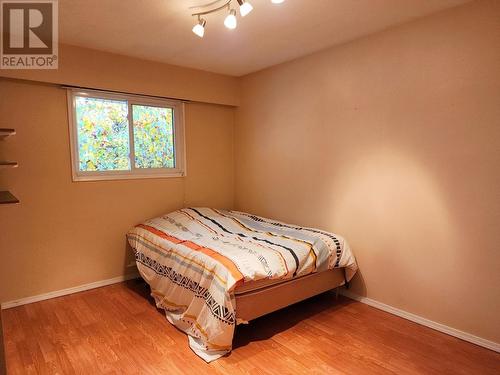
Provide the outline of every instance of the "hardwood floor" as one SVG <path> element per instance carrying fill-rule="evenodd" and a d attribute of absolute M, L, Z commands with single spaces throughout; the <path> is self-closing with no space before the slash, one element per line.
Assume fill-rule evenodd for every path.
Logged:
<path fill-rule="evenodd" d="M 135 280 L 89 291 L 9 309 L 2 312 L 8 374 L 213 374 L 467 374 L 500 374 L 500 354 L 474 345 L 342 297 L 336 301 L 332 293 L 326 293 L 254 321 L 250 325 L 238 326 L 232 354 L 208 365 L 189 349 L 186 336 L 168 323 L 163 314 L 155 308 L 144 283 Z"/>

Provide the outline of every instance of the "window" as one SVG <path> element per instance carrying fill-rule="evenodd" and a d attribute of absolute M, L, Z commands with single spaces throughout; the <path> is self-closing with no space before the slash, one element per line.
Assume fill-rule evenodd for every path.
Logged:
<path fill-rule="evenodd" d="M 183 106 L 181 102 L 124 94 L 119 94 L 90 90 L 69 89 L 68 93 L 73 177 L 74 181 L 184 176 L 184 139 Z"/>

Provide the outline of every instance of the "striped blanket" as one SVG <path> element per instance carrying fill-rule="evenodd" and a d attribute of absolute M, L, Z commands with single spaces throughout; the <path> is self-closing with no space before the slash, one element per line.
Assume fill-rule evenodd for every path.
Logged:
<path fill-rule="evenodd" d="M 188 335 L 191 347 L 197 354 L 208 362 L 230 352 L 236 321 L 234 290 L 237 286 L 253 281 L 264 280 L 285 280 L 338 267 L 345 267 L 347 280 L 353 276 L 357 268 L 354 257 L 344 239 L 337 235 L 316 229 L 299 227 L 240 212 L 217 210 L 209 208 L 185 208 L 148 221 L 131 229 L 127 235 L 129 242 L 135 253 L 136 261 L 140 274 L 151 287 L 152 294 L 158 307 L 164 309 L 168 320 Z"/>

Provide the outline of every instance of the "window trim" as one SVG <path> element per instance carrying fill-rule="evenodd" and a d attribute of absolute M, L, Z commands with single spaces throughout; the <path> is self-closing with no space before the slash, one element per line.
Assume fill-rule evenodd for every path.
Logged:
<path fill-rule="evenodd" d="M 130 94 L 117 93 L 99 90 L 67 88 L 67 95 L 71 157 L 72 181 L 92 181 L 115 180 L 159 178 L 178 177 L 182 177 L 186 176 L 185 132 L 184 115 L 184 103 L 181 101 Z M 76 96 L 83 96 L 100 99 L 107 99 L 123 101 L 127 101 L 128 107 L 129 138 L 131 170 L 123 171 L 79 171 L 79 165 L 78 134 L 76 121 Z M 141 105 L 173 108 L 174 136 L 174 152 L 175 168 L 135 168 L 135 154 L 133 128 L 132 113 L 131 109 L 133 105 Z"/>

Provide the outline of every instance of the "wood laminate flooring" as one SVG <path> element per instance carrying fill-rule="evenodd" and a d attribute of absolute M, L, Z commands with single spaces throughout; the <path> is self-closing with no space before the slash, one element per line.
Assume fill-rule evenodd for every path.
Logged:
<path fill-rule="evenodd" d="M 6 358 L 8 374 L 280 374 L 500 374 L 500 354 L 480 347 L 343 297 L 336 300 L 333 293 L 326 293 L 269 315 L 237 328 L 233 353 L 208 365 L 190 350 L 186 335 L 168 323 L 163 314 L 154 306 L 146 284 L 138 280 L 126 282 L 2 311 Z"/>

